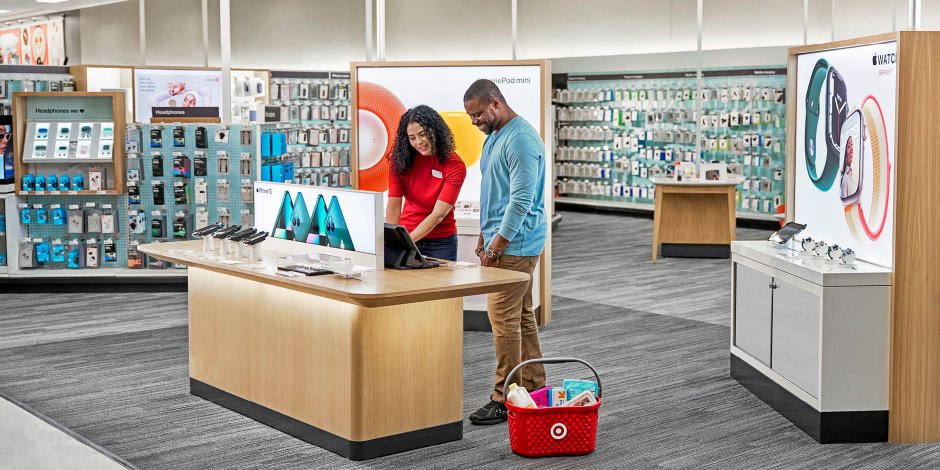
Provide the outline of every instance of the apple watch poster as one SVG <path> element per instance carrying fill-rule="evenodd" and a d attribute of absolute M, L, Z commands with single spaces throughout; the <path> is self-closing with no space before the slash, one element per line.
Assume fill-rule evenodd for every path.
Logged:
<path fill-rule="evenodd" d="M 893 243 L 895 134 L 896 124 L 897 41 L 884 42 L 797 54 L 795 182 L 793 199 L 794 220 L 807 225 L 806 236 L 854 249 L 859 259 L 891 268 Z"/>

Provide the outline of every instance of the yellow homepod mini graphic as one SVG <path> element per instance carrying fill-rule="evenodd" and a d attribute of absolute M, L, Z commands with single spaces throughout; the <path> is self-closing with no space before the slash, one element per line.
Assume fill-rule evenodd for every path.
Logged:
<path fill-rule="evenodd" d="M 455 151 L 461 158 L 467 167 L 477 164 L 480 159 L 485 135 L 477 127 L 473 125 L 469 116 L 463 111 L 449 111 L 441 113 L 442 118 L 450 128 L 454 136 L 455 142 Z"/>

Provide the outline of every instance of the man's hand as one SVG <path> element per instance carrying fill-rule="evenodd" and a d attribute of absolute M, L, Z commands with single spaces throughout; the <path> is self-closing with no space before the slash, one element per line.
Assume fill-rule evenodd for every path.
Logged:
<path fill-rule="evenodd" d="M 487 257 L 485 253 L 480 257 L 480 262 L 481 266 L 492 267 L 499 267 L 499 258 L 494 259 Z"/>

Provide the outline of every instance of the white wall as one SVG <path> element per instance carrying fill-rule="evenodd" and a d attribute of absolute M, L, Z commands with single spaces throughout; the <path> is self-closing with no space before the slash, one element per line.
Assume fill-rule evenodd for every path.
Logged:
<path fill-rule="evenodd" d="M 80 10 L 79 27 L 79 35 L 81 39 L 81 64 L 128 65 L 140 65 L 139 56 L 138 2 L 134 1 L 125 2 L 90 8 Z"/>
<path fill-rule="evenodd" d="M 200 0 L 150 0 L 145 3 L 146 26 L 146 65 L 169 66 L 205 66 L 205 59 L 202 37 L 202 17 Z M 136 6 L 136 2 L 126 2 Z M 217 15 L 214 23 L 218 23 Z"/>
<path fill-rule="evenodd" d="M 386 0 L 386 61 L 407 60 L 453 60 L 512 59 L 511 24 L 511 1 L 505 0 Z"/>
<path fill-rule="evenodd" d="M 695 67 L 695 54 L 674 54 L 696 50 L 696 0 L 519 0 L 518 58 L 554 58 L 555 71 L 605 71 Z M 231 0 L 232 67 L 313 70 L 346 70 L 350 61 L 365 61 L 365 0 Z M 386 60 L 458 60 L 511 58 L 511 0 L 386 0 Z M 717 51 L 705 55 L 706 66 L 783 64 L 786 47 L 803 43 L 803 0 L 704 0 L 703 49 Z M 100 64 L 139 65 L 138 1 L 130 1 L 80 10 L 77 23 L 79 44 L 66 44 L 73 63 Z M 147 0 L 147 65 L 203 66 L 200 0 Z M 809 44 L 892 31 L 893 4 L 898 4 L 897 25 L 906 28 L 908 0 L 811 0 L 807 34 Z M 219 66 L 219 0 L 209 0 L 209 66 Z M 923 29 L 940 29 L 940 0 L 923 0 L 922 23 Z M 836 1 L 836 25 L 832 30 L 832 1 Z"/>
<path fill-rule="evenodd" d="M 232 66 L 238 68 L 265 68 L 281 70 L 348 70 L 350 61 L 365 61 L 365 6 L 362 0 L 231 0 Z"/>

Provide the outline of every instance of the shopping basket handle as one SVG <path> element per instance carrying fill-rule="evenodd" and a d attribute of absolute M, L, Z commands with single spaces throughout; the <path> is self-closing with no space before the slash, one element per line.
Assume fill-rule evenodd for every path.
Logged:
<path fill-rule="evenodd" d="M 510 379 L 523 367 L 530 364 L 542 363 L 543 364 L 551 364 L 570 363 L 575 362 L 580 363 L 586 366 L 592 371 L 595 376 L 598 388 L 597 398 L 601 398 L 602 394 L 602 389 L 601 380 L 595 368 L 585 361 L 577 358 L 542 358 L 540 359 L 533 359 L 522 362 L 510 371 L 505 380 L 503 389 L 505 395 L 509 387 Z"/>

